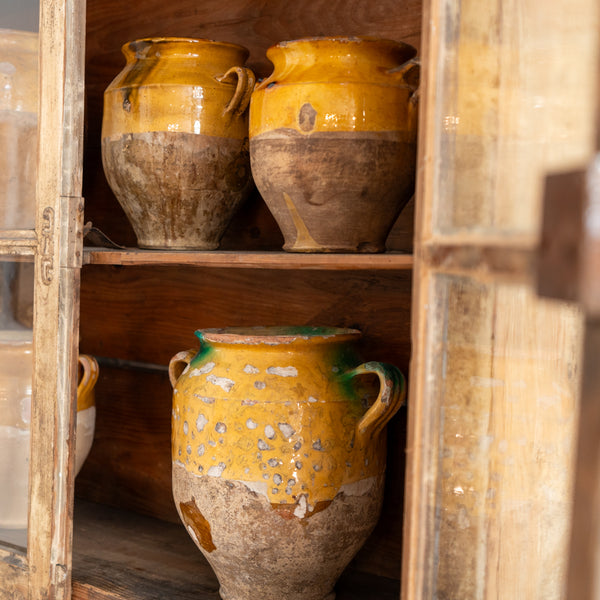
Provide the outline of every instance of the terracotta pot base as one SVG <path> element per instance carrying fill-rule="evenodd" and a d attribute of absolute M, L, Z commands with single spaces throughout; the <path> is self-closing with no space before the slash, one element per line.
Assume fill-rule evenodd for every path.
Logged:
<path fill-rule="evenodd" d="M 383 477 L 362 481 L 337 494 L 333 500 L 309 512 L 302 502 L 294 504 L 273 504 L 260 491 L 268 482 L 246 483 L 227 479 L 222 476 L 193 476 L 180 462 L 173 463 L 173 490 L 178 512 L 190 535 L 210 563 L 221 583 L 221 597 L 226 600 L 332 600 L 336 597 L 332 590 L 338 578 L 375 526 L 380 512 L 383 495 Z"/>
<path fill-rule="evenodd" d="M 317 132 L 302 134 L 290 129 L 278 129 L 253 138 L 250 142 L 252 169 L 257 187 L 281 229 L 285 239 L 284 250 L 294 252 L 384 252 L 387 236 L 397 217 L 412 194 L 414 166 L 414 143 L 401 140 L 400 132 Z"/>
<path fill-rule="evenodd" d="M 188 133 L 159 131 L 124 135 L 114 139 L 108 138 L 103 139 L 103 162 L 109 184 L 117 196 L 136 233 L 139 247 L 151 249 L 184 249 L 207 250 L 216 249 L 232 216 L 249 191 L 251 183 L 247 146 L 244 140 Z"/>

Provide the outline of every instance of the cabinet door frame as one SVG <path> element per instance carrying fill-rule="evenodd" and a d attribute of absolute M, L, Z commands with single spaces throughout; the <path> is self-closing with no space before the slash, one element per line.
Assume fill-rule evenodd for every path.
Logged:
<path fill-rule="evenodd" d="M 0 598 L 38 600 L 69 599 L 71 591 L 71 560 L 78 339 L 79 311 L 79 282 L 82 257 L 83 201 L 81 196 L 84 95 L 84 77 L 85 0 L 40 0 L 39 51 L 39 90 L 36 222 L 34 231 L 3 232 L 0 252 L 18 258 L 34 255 L 34 363 L 29 484 L 29 510 L 27 556 L 6 547 L 0 548 Z"/>
<path fill-rule="evenodd" d="M 442 58 L 446 15 L 451 9 L 460 12 L 460 2 L 446 3 L 439 0 L 424 0 L 421 57 L 422 64 L 419 127 L 419 147 L 416 200 L 411 334 L 413 346 L 410 374 L 409 417 L 408 427 L 402 578 L 402 600 L 418 600 L 438 597 L 432 575 L 436 567 L 436 552 L 434 536 L 439 502 L 436 496 L 436 476 L 432 468 L 440 451 L 439 434 L 441 425 L 435 399 L 440 396 L 440 382 L 430 375 L 430 363 L 433 356 L 442 351 L 443 333 L 435 329 L 435 315 L 443 311 L 444 301 L 435 295 L 435 281 L 441 275 L 460 276 L 487 284 L 514 283 L 535 288 L 541 241 L 538 235 L 497 236 L 465 230 L 463 236 L 445 234 L 435 229 L 435 198 L 438 193 L 436 177 L 440 130 L 447 115 L 438 114 L 438 99 L 446 65 Z M 593 407 L 595 420 L 591 429 L 598 430 L 599 412 Z M 584 548 L 591 563 L 597 555 Z M 581 577 L 584 586 L 589 584 L 589 568 L 586 579 Z M 594 463 L 595 477 L 600 481 L 599 471 Z M 506 11 L 517 5 L 506 3 Z M 593 88 L 594 81 L 585 85 Z"/>

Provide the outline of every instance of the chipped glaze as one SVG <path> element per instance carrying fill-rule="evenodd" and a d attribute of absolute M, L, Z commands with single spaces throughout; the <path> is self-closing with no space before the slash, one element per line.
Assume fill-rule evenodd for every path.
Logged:
<path fill-rule="evenodd" d="M 353 344 L 361 334 L 355 330 L 334 330 L 319 328 L 276 328 L 208 330 L 196 332 L 201 342 L 200 350 L 181 353 L 171 360 L 170 373 L 173 386 L 172 457 L 193 475 L 221 477 L 245 483 L 253 490 L 262 489 L 271 503 L 306 505 L 308 514 L 320 503 L 330 501 L 343 489 L 381 474 L 385 468 L 385 436 L 378 434 L 404 400 L 403 377 L 395 367 L 378 363 L 361 363 Z M 382 385 L 376 400 L 377 390 L 359 374 L 377 374 Z M 207 445 L 214 447 L 211 453 L 204 452 Z"/>

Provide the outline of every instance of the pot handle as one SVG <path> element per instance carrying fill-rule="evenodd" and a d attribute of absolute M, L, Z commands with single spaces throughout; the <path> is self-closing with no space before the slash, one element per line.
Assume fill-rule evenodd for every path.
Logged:
<path fill-rule="evenodd" d="M 421 67 L 419 58 L 413 58 L 403 64 L 388 71 L 388 73 L 392 74 L 400 78 L 407 86 L 413 90 L 413 92 L 410 98 L 410 102 L 414 105 L 418 104 L 420 75 Z"/>
<path fill-rule="evenodd" d="M 171 358 L 168 369 L 169 377 L 172 387 L 175 388 L 177 381 L 183 372 L 185 368 L 191 361 L 196 354 L 196 350 L 191 349 L 184 351 L 178 353 Z"/>
<path fill-rule="evenodd" d="M 95 358 L 89 355 L 82 354 L 78 356 L 78 361 L 81 366 L 83 371 L 82 376 L 77 388 L 77 411 L 83 410 L 94 405 L 94 399 L 91 392 L 99 376 L 99 369 L 98 364 Z"/>
<path fill-rule="evenodd" d="M 372 438 L 378 435 L 404 402 L 406 394 L 405 380 L 400 370 L 393 365 L 371 361 L 358 366 L 348 373 L 352 377 L 365 374 L 376 374 L 380 382 L 380 390 L 377 399 L 357 423 L 356 429 L 359 436 Z"/>
<path fill-rule="evenodd" d="M 217 77 L 218 81 L 223 83 L 231 81 L 237 77 L 237 85 L 233 96 L 224 111 L 224 115 L 229 114 L 236 116 L 241 116 L 247 108 L 254 88 L 256 79 L 254 73 L 249 69 L 245 67 L 231 67 L 224 75 Z"/>

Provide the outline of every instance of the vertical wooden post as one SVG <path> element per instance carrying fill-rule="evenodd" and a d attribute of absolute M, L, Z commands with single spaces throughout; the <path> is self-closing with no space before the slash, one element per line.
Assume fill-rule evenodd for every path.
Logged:
<path fill-rule="evenodd" d="M 41 0 L 40 21 L 40 97 L 36 231 L 38 244 L 35 260 L 34 321 L 34 366 L 31 438 L 29 534 L 28 538 L 29 600 L 69 599 L 70 595 L 70 577 L 74 465 L 74 432 L 76 401 L 79 303 L 79 282 L 82 251 L 83 201 L 81 197 L 83 127 L 83 93 L 85 2 L 78 0 Z"/>

